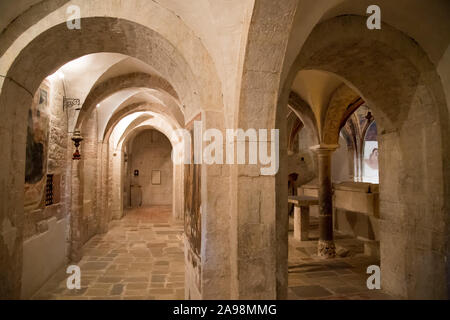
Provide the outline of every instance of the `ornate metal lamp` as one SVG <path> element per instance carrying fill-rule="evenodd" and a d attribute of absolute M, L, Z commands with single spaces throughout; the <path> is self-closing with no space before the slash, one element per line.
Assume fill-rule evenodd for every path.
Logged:
<path fill-rule="evenodd" d="M 372 118 L 374 118 L 371 112 L 369 110 L 367 114 L 365 117 L 369 123 L 370 122 L 374 119 Z"/>
<path fill-rule="evenodd" d="M 79 160 L 81 159 L 81 155 L 78 148 L 80 145 L 81 141 L 83 141 L 83 136 L 82 138 L 81 133 L 79 130 L 75 130 L 71 139 L 74 141 L 74 144 L 76 148 L 76 150 L 73 155 L 73 160 Z"/>
<path fill-rule="evenodd" d="M 64 95 L 63 100 L 63 110 L 65 109 L 69 109 L 74 106 L 78 106 L 79 107 L 75 110 L 78 110 L 80 105 L 80 99 L 72 98 L 66 98 Z"/>

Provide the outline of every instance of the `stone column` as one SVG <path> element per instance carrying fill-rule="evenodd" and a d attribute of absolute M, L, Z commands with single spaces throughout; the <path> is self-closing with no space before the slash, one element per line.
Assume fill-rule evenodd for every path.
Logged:
<path fill-rule="evenodd" d="M 80 261 L 81 257 L 82 240 L 81 237 L 82 220 L 83 200 L 83 186 L 81 178 L 83 166 L 83 160 L 72 160 L 72 190 L 71 203 L 70 224 L 71 228 L 70 247 L 70 258 L 71 262 L 76 262 Z"/>
<path fill-rule="evenodd" d="M 98 207 L 98 216 L 99 226 L 98 230 L 100 234 L 106 233 L 108 230 L 108 194 L 109 190 L 108 185 L 108 179 L 109 151 L 109 147 L 108 143 L 99 143 L 99 154 L 100 160 L 99 177 L 100 175 L 98 188 L 100 195 L 100 201 Z"/>
<path fill-rule="evenodd" d="M 332 209 L 333 209 L 332 202 L 332 192 L 331 169 L 331 157 L 333 152 L 337 149 L 338 145 L 321 145 L 311 148 L 316 152 L 318 160 L 318 173 L 319 195 L 319 230 L 318 253 L 319 257 L 330 258 L 335 258 L 336 250 L 334 242 L 333 232 Z"/>
<path fill-rule="evenodd" d="M 355 149 L 353 145 L 352 144 L 348 144 L 350 145 L 347 145 L 348 152 L 349 166 L 348 165 L 349 173 L 349 177 L 350 181 L 355 181 L 356 178 L 357 180 L 357 167 L 356 169 L 357 163 L 357 154 Z"/>
<path fill-rule="evenodd" d="M 295 205 L 294 210 L 294 238 L 297 240 L 304 241 L 308 241 L 309 239 L 309 214 L 309 206 L 301 206 Z"/>

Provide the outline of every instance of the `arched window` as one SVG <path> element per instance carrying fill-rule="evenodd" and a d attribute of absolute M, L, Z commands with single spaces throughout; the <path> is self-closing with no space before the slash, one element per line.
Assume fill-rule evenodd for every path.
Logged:
<path fill-rule="evenodd" d="M 378 183 L 379 181 L 378 158 L 378 152 L 377 129 L 376 123 L 374 120 L 368 127 L 366 131 L 364 136 L 363 147 L 363 182 Z"/>

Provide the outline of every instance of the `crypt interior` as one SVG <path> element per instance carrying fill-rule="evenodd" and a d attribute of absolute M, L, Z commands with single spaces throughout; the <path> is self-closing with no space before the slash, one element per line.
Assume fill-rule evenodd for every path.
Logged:
<path fill-rule="evenodd" d="M 450 1 L 443 0 L 376 0 L 381 10 L 381 30 L 367 28 L 367 9 L 374 0 L 126 0 L 1 0 L 0 9 L 0 299 L 121 299 L 164 300 L 205 299 L 290 300 L 313 299 L 359 300 L 382 299 L 446 299 L 450 298 Z M 267 174 L 266 164 L 182 161 L 195 159 L 195 146 L 204 148 L 214 141 L 216 158 L 237 145 L 249 149 L 257 142 L 248 130 L 278 129 L 278 136 L 265 136 L 266 150 L 278 152 L 278 171 Z M 67 266 L 80 266 L 81 288 L 67 288 Z M 369 266 L 380 266 L 381 289 L 368 288 Z M 196 130 L 216 133 L 211 137 L 196 139 Z M 235 133 L 231 142 L 216 138 L 218 133 L 227 138 L 229 130 Z"/>

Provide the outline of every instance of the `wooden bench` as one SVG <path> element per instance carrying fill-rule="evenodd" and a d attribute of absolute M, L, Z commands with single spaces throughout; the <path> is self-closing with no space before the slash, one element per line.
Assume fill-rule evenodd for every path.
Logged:
<path fill-rule="evenodd" d="M 298 196 L 288 196 L 288 202 L 294 204 L 295 208 L 294 209 L 294 238 L 298 240 L 305 241 L 309 241 L 309 207 L 312 205 L 318 205 L 319 202 L 317 197 L 313 197 L 309 196 L 300 195 Z"/>

